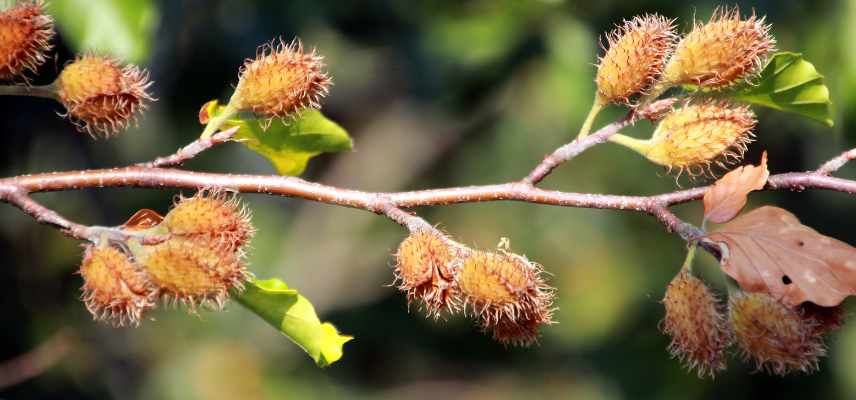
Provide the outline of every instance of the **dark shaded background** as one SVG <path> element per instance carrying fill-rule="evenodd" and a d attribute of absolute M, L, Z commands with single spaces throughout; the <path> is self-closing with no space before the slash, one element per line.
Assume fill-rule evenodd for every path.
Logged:
<path fill-rule="evenodd" d="M 159 309 L 138 329 L 114 329 L 93 321 L 78 298 L 80 246 L 52 229 L 37 224 L 11 207 L 0 207 L 0 361 L 23 354 L 62 331 L 71 347 L 58 363 L 34 379 L 0 391 L 0 398 L 232 399 L 237 398 L 562 398 L 587 399 L 854 398 L 856 389 L 856 328 L 850 327 L 828 338 L 829 353 L 818 374 L 770 377 L 733 357 L 728 371 L 713 380 L 699 380 L 666 354 L 667 338 L 658 332 L 663 290 L 684 259 L 684 244 L 650 217 L 631 213 L 550 207 L 518 203 L 468 204 L 420 210 L 421 214 L 467 244 L 487 249 L 509 236 L 514 250 L 546 265 L 558 290 L 559 324 L 546 329 L 540 347 L 506 350 L 462 320 L 434 322 L 407 310 L 403 296 L 391 288 L 390 254 L 404 235 L 402 228 L 369 213 L 297 200 L 246 195 L 259 230 L 250 259 L 257 276 L 279 276 L 312 300 L 321 316 L 357 338 L 346 345 L 344 358 L 332 367 L 320 370 L 297 348 L 255 316 L 231 303 L 225 312 L 189 316 L 183 310 Z M 199 135 L 196 112 L 207 99 L 227 99 L 243 58 L 254 55 L 256 46 L 275 37 L 298 37 L 325 55 L 335 84 L 323 110 L 351 132 L 357 144 L 353 153 L 322 156 L 312 161 L 305 178 L 346 187 L 383 191 L 502 182 L 520 178 L 548 152 L 572 138 L 591 104 L 598 36 L 623 18 L 654 11 L 677 18 L 685 31 L 694 15 L 706 19 L 716 3 L 602 0 L 598 2 L 485 0 L 460 2 L 160 1 L 147 60 L 159 101 L 145 114 L 139 127 L 113 139 L 93 141 L 54 114 L 62 109 L 46 99 L 0 97 L 2 175 L 123 165 L 166 154 Z M 835 108 L 836 128 L 830 129 L 796 116 L 759 109 L 758 139 L 746 158 L 754 162 L 768 149 L 772 172 L 807 170 L 856 143 L 851 130 L 856 98 L 856 1 L 764 1 L 739 4 L 768 17 L 781 49 L 803 52 L 828 79 Z M 606 144 L 588 152 L 553 173 L 544 185 L 556 189 L 610 193 L 651 194 L 675 190 L 675 179 L 626 149 Z M 175 190 L 106 189 L 38 195 L 38 199 L 78 222 L 114 226 L 142 207 L 166 212 Z M 758 193 L 749 204 L 771 203 L 788 208 L 817 230 L 856 245 L 854 197 L 811 190 L 804 193 Z M 198 170 L 273 173 L 268 162 L 236 144 L 212 150 L 186 166 Z M 43 67 L 36 83 L 49 83 L 74 53 L 59 21 L 58 60 Z M 696 203 L 676 208 L 683 217 L 698 222 L 701 210 Z M 601 115 L 601 123 L 622 114 L 616 107 Z M 642 123 L 629 133 L 647 136 L 651 126 Z M 702 256 L 704 266 L 715 272 L 713 259 Z M 839 175 L 854 177 L 852 164 Z"/>

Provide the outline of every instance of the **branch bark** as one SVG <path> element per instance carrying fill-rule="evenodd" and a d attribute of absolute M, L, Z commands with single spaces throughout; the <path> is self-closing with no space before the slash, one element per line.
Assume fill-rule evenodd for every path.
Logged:
<path fill-rule="evenodd" d="M 31 193 L 76 190 L 87 188 L 126 187 L 194 189 L 207 188 L 292 197 L 377 212 L 377 197 L 387 198 L 395 207 L 407 208 L 488 201 L 510 200 L 557 206 L 625 210 L 649 212 L 653 204 L 670 206 L 700 199 L 707 190 L 706 186 L 649 196 L 598 194 L 547 190 L 520 183 L 510 183 L 397 192 L 368 192 L 324 185 L 288 176 L 211 173 L 134 166 L 122 168 L 85 170 L 36 174 L 0 179 L 0 193 L 20 191 Z M 856 181 L 821 175 L 814 172 L 772 174 L 767 183 L 766 190 L 790 190 L 799 191 L 811 188 L 856 194 Z M 1 199 L 10 202 L 5 194 Z"/>
<path fill-rule="evenodd" d="M 209 138 L 196 140 L 173 154 L 150 162 L 122 168 L 84 170 L 24 175 L 0 179 L 0 200 L 15 206 L 42 223 L 55 226 L 71 237 L 83 240 L 93 240 L 104 235 L 117 240 L 128 238 L 120 228 L 78 225 L 30 198 L 31 193 L 113 187 L 200 189 L 204 188 L 292 197 L 365 210 L 384 215 L 411 230 L 434 229 L 428 222 L 402 209 L 407 208 L 489 201 L 517 201 L 555 206 L 635 211 L 652 215 L 671 232 L 675 232 L 687 241 L 693 241 L 703 235 L 703 231 L 681 220 L 668 210 L 670 206 L 702 199 L 707 186 L 648 196 L 636 196 L 567 192 L 541 189 L 534 186 L 558 166 L 593 146 L 604 142 L 612 135 L 633 122 L 633 113 L 607 125 L 591 135 L 564 145 L 547 157 L 521 181 L 500 184 L 395 192 L 368 192 L 325 185 L 287 176 L 195 172 L 163 167 L 180 164 L 208 149 L 231 139 L 236 130 L 221 132 Z M 765 189 L 801 191 L 810 188 L 856 193 L 856 181 L 828 176 L 856 156 L 855 148 L 833 158 L 814 171 L 785 173 L 770 176 Z"/>

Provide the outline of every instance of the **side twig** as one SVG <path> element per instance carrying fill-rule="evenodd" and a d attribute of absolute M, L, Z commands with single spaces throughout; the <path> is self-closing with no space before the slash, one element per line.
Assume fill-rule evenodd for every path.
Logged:
<path fill-rule="evenodd" d="M 46 98 L 61 101 L 55 87 L 53 84 L 41 86 L 22 85 L 0 85 L 0 96 L 24 96 Z"/>
<path fill-rule="evenodd" d="M 88 227 L 72 222 L 61 215 L 37 202 L 29 196 L 28 192 L 20 187 L 11 185 L 0 186 L 0 199 L 18 208 L 35 219 L 39 223 L 49 225 L 58 228 L 67 235 L 75 239 L 86 240 L 90 238 L 87 234 Z"/>
<path fill-rule="evenodd" d="M 815 172 L 820 175 L 829 175 L 835 172 L 845 165 L 848 162 L 856 158 L 856 148 L 849 150 L 844 152 L 838 156 L 826 162 L 818 168 Z"/>
<path fill-rule="evenodd" d="M 0 390 L 5 388 L 21 383 L 39 375 L 54 366 L 66 356 L 73 349 L 75 340 L 72 334 L 65 330 L 60 330 L 45 341 L 32 350 L 26 353 L 9 360 L 0 363 Z"/>
<path fill-rule="evenodd" d="M 607 125 L 590 135 L 579 138 L 558 148 L 552 153 L 544 158 L 528 175 L 521 180 L 521 183 L 532 185 L 536 185 L 552 172 L 557 167 L 563 163 L 572 159 L 586 150 L 593 146 L 606 142 L 608 138 L 634 122 L 634 115 L 632 111 L 624 117 Z"/>
<path fill-rule="evenodd" d="M 647 212 L 659 220 L 667 229 L 667 231 L 678 234 L 684 241 L 691 242 L 697 240 L 705 234 L 703 230 L 681 220 L 664 205 L 655 203 L 653 203 Z"/>
<path fill-rule="evenodd" d="M 12 185 L 0 185 L 0 200 L 12 205 L 18 208 L 35 219 L 39 223 L 58 228 L 65 235 L 75 239 L 94 242 L 102 238 L 113 241 L 123 241 L 136 237 L 146 244 L 157 244 L 168 238 L 157 235 L 138 237 L 131 233 L 115 227 L 99 226 L 88 226 L 73 222 L 64 217 L 55 211 L 50 209 L 39 203 L 29 196 L 28 192 L 20 187 Z"/>
<path fill-rule="evenodd" d="M 168 156 L 161 157 L 149 162 L 136 164 L 137 166 L 153 168 L 158 167 L 163 167 L 178 166 L 195 157 L 199 154 L 217 145 L 230 141 L 240 128 L 236 126 L 227 130 L 221 131 L 208 138 L 200 138 L 183 147 L 173 154 Z"/>

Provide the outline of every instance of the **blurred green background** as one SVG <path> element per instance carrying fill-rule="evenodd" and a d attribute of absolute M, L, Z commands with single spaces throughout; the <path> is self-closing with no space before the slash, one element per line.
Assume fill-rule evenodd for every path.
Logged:
<path fill-rule="evenodd" d="M 234 399 L 238 398 L 587 399 L 856 398 L 856 324 L 826 338 L 830 353 L 816 374 L 770 377 L 733 357 L 729 369 L 714 380 L 700 380 L 667 355 L 668 339 L 658 332 L 663 290 L 684 259 L 685 244 L 648 216 L 625 212 L 562 208 L 507 202 L 459 205 L 418 210 L 465 244 L 488 249 L 507 236 L 515 250 L 545 265 L 558 292 L 558 325 L 544 329 L 540 347 L 503 349 L 462 319 L 434 322 L 407 308 L 404 297 L 392 288 L 391 253 L 406 233 L 400 227 L 371 213 L 292 199 L 245 195 L 259 230 L 251 254 L 251 267 L 259 277 L 279 276 L 312 300 L 322 318 L 357 338 L 346 345 L 342 361 L 321 370 L 295 346 L 260 319 L 231 302 L 225 312 L 189 316 L 182 310 L 159 308 L 137 329 L 115 329 L 93 321 L 79 300 L 81 246 L 9 207 L 0 207 L 0 339 L 0 361 L 24 354 L 61 331 L 67 349 L 56 364 L 31 380 L 0 390 L 0 398 Z M 365 190 L 387 191 L 493 183 L 519 179 L 548 152 L 571 139 L 590 106 L 599 36 L 619 21 L 647 11 L 677 18 L 684 32 L 695 16 L 706 19 L 718 2 L 600 0 L 595 2 L 499 0 L 463 1 L 172 1 L 54 0 L 49 8 L 58 18 L 57 58 L 43 66 L 35 83 L 49 83 L 81 47 L 111 52 L 149 68 L 157 101 L 144 116 L 139 127 L 110 140 L 92 140 L 55 115 L 62 107 L 45 99 L 0 97 L 2 175 L 124 165 L 166 154 L 198 136 L 197 110 L 208 99 L 227 99 L 243 59 L 254 55 L 256 46 L 277 37 L 298 37 L 325 56 L 336 86 L 324 103 L 324 112 L 348 129 L 356 141 L 355 152 L 317 157 L 304 175 L 309 180 Z M 844 149 L 855 146 L 856 100 L 856 1 L 739 1 L 742 10 L 768 16 L 780 49 L 802 52 L 829 81 L 837 125 L 831 129 L 797 116 L 759 109 L 758 139 L 747 156 L 754 164 L 766 148 L 772 172 L 810 170 Z M 602 193 L 653 194 L 676 189 L 674 179 L 627 149 L 604 144 L 551 174 L 544 187 Z M 141 207 L 166 212 L 176 190 L 106 189 L 37 195 L 38 200 L 85 224 L 117 225 Z M 804 193 L 757 193 L 749 204 L 771 203 L 787 208 L 821 232 L 856 245 L 854 196 L 812 190 Z M 273 173 L 268 161 L 237 145 L 225 145 L 186 165 L 195 170 Z M 675 208 L 688 221 L 700 221 L 698 203 Z M 600 124 L 623 113 L 617 107 L 600 115 Z M 651 125 L 640 122 L 629 134 L 647 135 Z M 710 273 L 717 267 L 706 254 L 700 260 Z M 850 164 L 839 175 L 856 178 L 856 166 Z"/>

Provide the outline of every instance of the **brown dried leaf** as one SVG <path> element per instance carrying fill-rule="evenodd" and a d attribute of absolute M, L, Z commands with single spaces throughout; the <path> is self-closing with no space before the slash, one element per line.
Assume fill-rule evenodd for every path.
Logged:
<path fill-rule="evenodd" d="M 767 154 L 765 150 L 758 166 L 746 165 L 729 172 L 711 186 L 706 192 L 703 200 L 706 220 L 716 223 L 725 223 L 734 218 L 746 204 L 748 193 L 754 190 L 759 190 L 764 187 L 769 176 L 769 172 L 767 168 Z"/>
<path fill-rule="evenodd" d="M 838 305 L 847 297 L 856 293 L 856 248 L 836 239 L 823 235 L 800 223 L 796 216 L 781 208 L 765 206 L 751 211 L 724 225 L 716 232 L 709 234 L 704 240 L 719 245 L 722 252 L 720 263 L 723 271 L 737 281 L 743 289 L 752 292 L 763 291 L 791 307 L 809 300 L 818 306 L 831 307 Z"/>

